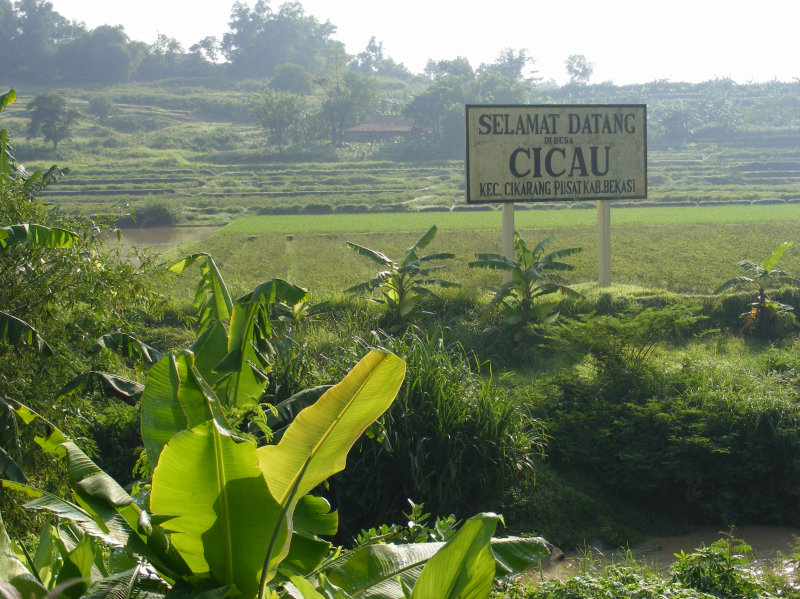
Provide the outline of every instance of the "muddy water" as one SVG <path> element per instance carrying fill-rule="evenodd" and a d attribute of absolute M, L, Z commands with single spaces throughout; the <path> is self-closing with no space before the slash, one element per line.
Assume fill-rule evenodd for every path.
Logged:
<path fill-rule="evenodd" d="M 200 241 L 208 237 L 218 230 L 218 227 L 154 227 L 150 228 L 141 228 L 121 229 L 121 239 L 119 243 L 123 246 L 136 246 L 140 248 L 148 248 L 161 253 L 165 252 L 185 242 Z M 117 244 L 117 236 L 112 236 L 110 241 Z"/>
<path fill-rule="evenodd" d="M 706 528 L 682 536 L 650 538 L 637 547 L 632 547 L 631 552 L 637 562 L 664 570 L 676 560 L 674 554 L 682 550 L 688 553 L 701 546 L 708 546 L 725 535 L 728 531 L 722 531 L 718 528 Z M 734 530 L 734 537 L 742 540 L 752 547 L 752 553 L 748 556 L 753 564 L 774 562 L 787 555 L 800 543 L 800 529 L 783 527 L 753 526 L 745 526 Z M 541 578 L 549 579 L 564 579 L 579 574 L 581 560 L 588 561 L 585 554 L 569 554 L 559 559 L 556 554 L 543 562 L 541 570 L 529 571 L 529 579 L 534 580 Z M 625 549 L 588 547 L 587 551 L 591 551 L 591 560 L 597 562 L 621 560 Z"/>

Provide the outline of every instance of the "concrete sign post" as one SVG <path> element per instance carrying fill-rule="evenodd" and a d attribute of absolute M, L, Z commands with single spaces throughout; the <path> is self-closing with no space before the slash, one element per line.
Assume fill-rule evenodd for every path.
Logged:
<path fill-rule="evenodd" d="M 610 284 L 610 229 L 609 202 L 613 199 L 647 198 L 646 145 L 646 105 L 466 105 L 466 203 L 503 203 L 503 222 L 513 224 L 513 215 L 506 216 L 506 206 L 515 202 L 557 202 L 583 200 L 598 200 L 599 281 L 602 286 Z"/>
<path fill-rule="evenodd" d="M 514 258 L 514 242 L 513 238 L 514 230 L 514 202 L 506 202 L 502 204 L 502 241 L 503 255 L 513 260 Z M 502 280 L 503 284 L 510 282 L 512 278 L 512 272 L 504 270 L 502 276 Z"/>

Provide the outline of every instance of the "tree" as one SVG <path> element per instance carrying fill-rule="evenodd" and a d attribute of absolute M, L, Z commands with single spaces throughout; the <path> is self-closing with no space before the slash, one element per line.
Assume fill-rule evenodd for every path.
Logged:
<path fill-rule="evenodd" d="M 460 68 L 469 66 L 459 61 L 454 71 L 462 74 L 437 74 L 432 84 L 424 91 L 416 95 L 406 106 L 403 112 L 421 126 L 426 127 L 430 130 L 431 145 L 439 158 L 462 155 L 464 146 L 464 105 L 475 101 L 475 77 L 471 70 L 467 71 Z"/>
<path fill-rule="evenodd" d="M 65 98 L 59 94 L 51 93 L 43 93 L 36 96 L 27 106 L 30 121 L 27 133 L 27 140 L 36 137 L 42 137 L 45 142 L 53 142 L 53 152 L 57 151 L 59 142 L 70 137 L 72 133 L 72 126 L 80 115 L 79 110 L 69 107 Z"/>
<path fill-rule="evenodd" d="M 325 97 L 321 106 L 320 115 L 329 128 L 332 145 L 341 144 L 344 128 L 355 124 L 362 118 L 371 112 L 376 104 L 377 92 L 375 80 L 346 69 L 347 56 L 341 48 L 336 48 L 328 55 L 326 75 L 321 81 Z"/>
<path fill-rule="evenodd" d="M 300 2 L 287 2 L 281 5 L 277 13 L 271 9 L 268 0 L 258 0 L 252 9 L 239 1 L 233 5 L 230 22 L 231 31 L 223 35 L 222 51 L 231 64 L 231 69 L 238 75 L 251 77 L 272 75 L 279 65 L 287 63 L 299 64 L 312 71 L 317 71 L 320 58 L 332 47 L 342 45 L 330 39 L 336 28 L 328 22 L 319 23 L 314 16 L 306 16 Z"/>
<path fill-rule="evenodd" d="M 13 56 L 13 48 L 9 42 L 17 36 L 18 28 L 17 15 L 10 0 L 0 0 L 0 37 L 4 42 L 4 59 L 0 64 L 0 74 L 6 75 L 9 69 L 14 63 Z M 12 55 L 10 57 L 7 51 L 12 51 Z"/>
<path fill-rule="evenodd" d="M 369 41 L 364 51 L 358 54 L 352 62 L 352 66 L 355 70 L 364 74 L 373 74 L 377 72 L 380 64 L 384 59 L 383 52 L 383 43 L 377 41 L 375 36 L 372 36 Z"/>
<path fill-rule="evenodd" d="M 726 294 L 739 291 L 749 290 L 755 292 L 755 297 L 748 310 L 741 315 L 744 330 L 752 332 L 763 338 L 769 338 L 783 326 L 796 323 L 792 307 L 771 299 L 767 289 L 789 286 L 800 287 L 800 280 L 777 268 L 777 264 L 782 256 L 795 242 L 787 241 L 776 248 L 771 255 L 757 264 L 745 259 L 737 264 L 745 270 L 746 274 L 729 279 L 715 290 L 715 294 Z"/>
<path fill-rule="evenodd" d="M 14 55 L 18 56 L 16 69 L 19 76 L 27 80 L 42 81 L 51 79 L 56 73 L 54 60 L 59 43 L 74 39 L 84 28 L 80 25 L 70 22 L 54 10 L 51 2 L 47 0 L 18 0 L 15 4 L 17 15 L 18 34 L 10 40 L 4 40 L 4 46 L 10 46 Z"/>
<path fill-rule="evenodd" d="M 109 83 L 129 81 L 144 57 L 135 45 L 130 44 L 128 37 L 121 26 L 112 27 L 104 25 L 59 46 L 56 59 L 61 78 L 68 81 L 79 81 Z"/>
<path fill-rule="evenodd" d="M 276 70 L 276 73 L 269 84 L 272 89 L 289 92 L 300 95 L 309 95 L 312 91 L 313 79 L 309 71 L 301 65 L 291 63 L 287 63 L 279 66 Z"/>
<path fill-rule="evenodd" d="M 442 60 L 438 61 L 428 60 L 424 72 L 427 76 L 434 80 L 449 76 L 462 76 L 470 79 L 474 77 L 474 72 L 468 60 L 464 57 L 458 57 L 452 60 Z"/>
<path fill-rule="evenodd" d="M 221 45 L 215 36 L 207 36 L 189 48 L 189 51 L 200 56 L 205 60 L 211 63 L 216 63 L 219 57 Z"/>
<path fill-rule="evenodd" d="M 493 73 L 512 81 L 523 81 L 531 83 L 541 80 L 536 75 L 537 71 L 531 67 L 535 64 L 535 60 L 527 55 L 527 50 L 523 49 L 516 51 L 510 48 L 505 48 L 500 53 L 494 63 L 481 65 L 478 70 L 478 74 L 486 74 Z M 526 75 L 526 69 L 529 65 L 531 68 Z"/>
<path fill-rule="evenodd" d="M 593 71 L 593 64 L 589 62 L 584 55 L 573 54 L 569 56 L 565 62 L 566 70 L 570 77 L 570 83 L 584 85 L 588 83 Z"/>
<path fill-rule="evenodd" d="M 291 93 L 266 88 L 250 98 L 249 103 L 251 113 L 263 130 L 268 133 L 270 142 L 278 145 L 279 150 L 293 138 L 297 136 L 298 126 L 305 118 L 304 101 L 301 97 Z"/>
<path fill-rule="evenodd" d="M 377 41 L 376 37 L 372 35 L 364 51 L 360 53 L 351 61 L 350 66 L 354 71 L 367 75 L 379 75 L 404 79 L 410 78 L 411 75 L 407 69 L 401 64 L 396 63 L 391 57 L 384 56 L 383 43 Z"/>

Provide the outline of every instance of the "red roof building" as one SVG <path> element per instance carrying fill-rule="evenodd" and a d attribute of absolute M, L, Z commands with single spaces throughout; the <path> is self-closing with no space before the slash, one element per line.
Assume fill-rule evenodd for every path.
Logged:
<path fill-rule="evenodd" d="M 370 142 L 387 140 L 400 136 L 404 136 L 416 131 L 423 130 L 416 126 L 413 119 L 401 116 L 393 115 L 375 115 L 363 121 L 359 125 L 343 130 L 343 136 L 344 141 L 353 142 Z"/>

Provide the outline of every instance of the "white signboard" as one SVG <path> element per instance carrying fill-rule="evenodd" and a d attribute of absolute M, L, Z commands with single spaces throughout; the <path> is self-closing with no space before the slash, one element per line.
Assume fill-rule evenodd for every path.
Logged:
<path fill-rule="evenodd" d="M 647 189 L 646 168 L 646 105 L 466 105 L 467 175 L 467 203 L 488 203 L 556 201 L 586 199 L 646 198 Z"/>

